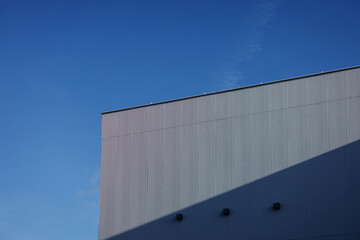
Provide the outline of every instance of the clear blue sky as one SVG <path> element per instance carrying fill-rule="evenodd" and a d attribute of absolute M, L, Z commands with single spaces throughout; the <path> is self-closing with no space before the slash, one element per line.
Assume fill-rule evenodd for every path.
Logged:
<path fill-rule="evenodd" d="M 226 89 L 353 66 L 360 65 L 360 1 L 320 1 L 313 0 L 289 1 L 214 1 L 160 0 L 143 1 L 133 0 L 75 1 L 32 1 L 0 0 L 0 240 L 42 240 L 73 239 L 96 240 L 98 232 L 98 209 L 101 123 L 101 112 Z"/>

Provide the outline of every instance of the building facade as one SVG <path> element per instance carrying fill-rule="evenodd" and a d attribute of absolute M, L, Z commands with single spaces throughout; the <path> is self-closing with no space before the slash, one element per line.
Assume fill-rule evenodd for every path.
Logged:
<path fill-rule="evenodd" d="M 333 71 L 170 101 L 102 113 L 102 137 L 99 226 L 99 239 L 297 239 L 360 239 L 360 66 Z M 176 218 L 176 214 L 182 214 L 182 220 Z"/>

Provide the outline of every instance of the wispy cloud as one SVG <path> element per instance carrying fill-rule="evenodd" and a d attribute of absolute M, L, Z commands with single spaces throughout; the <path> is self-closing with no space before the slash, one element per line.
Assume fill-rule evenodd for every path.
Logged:
<path fill-rule="evenodd" d="M 223 79 L 221 87 L 226 88 L 232 88 L 239 87 L 243 79 L 244 73 L 242 69 L 243 63 L 249 61 L 255 57 L 258 52 L 262 50 L 261 44 L 266 30 L 269 25 L 274 17 L 280 1 L 266 1 L 256 4 L 254 12 L 247 22 L 249 23 L 250 28 L 244 36 L 243 34 L 239 40 L 233 56 L 228 65 L 228 69 L 225 73 Z"/>
<path fill-rule="evenodd" d="M 93 173 L 94 174 L 90 177 L 89 182 L 93 185 L 99 186 L 100 180 L 100 168 L 99 168 Z"/>
<path fill-rule="evenodd" d="M 242 72 L 234 69 L 235 70 L 230 70 L 225 73 L 224 80 L 222 84 L 222 88 L 228 89 L 237 87 L 238 85 L 239 87 L 239 82 L 243 79 Z"/>
<path fill-rule="evenodd" d="M 90 177 L 88 180 L 88 185 L 82 189 L 79 189 L 75 194 L 75 198 L 81 203 L 83 207 L 96 208 L 98 207 L 99 186 L 100 184 L 100 169 L 97 169 Z"/>

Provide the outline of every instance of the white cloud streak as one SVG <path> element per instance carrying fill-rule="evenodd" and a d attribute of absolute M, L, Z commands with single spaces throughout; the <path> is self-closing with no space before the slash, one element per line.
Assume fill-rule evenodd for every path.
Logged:
<path fill-rule="evenodd" d="M 97 169 L 91 176 L 89 179 L 88 183 L 88 187 L 78 190 L 75 194 L 75 198 L 81 202 L 83 206 L 93 208 L 97 208 L 98 206 L 98 200 L 100 180 L 100 169 Z"/>
<path fill-rule="evenodd" d="M 264 37 L 265 30 L 269 25 L 274 17 L 277 8 L 281 1 L 263 1 L 265 2 L 258 3 L 255 8 L 256 9 L 252 16 L 248 21 L 250 26 L 250 29 L 247 34 L 243 35 L 236 48 L 233 55 L 232 59 L 228 65 L 228 70 L 225 72 L 222 83 L 222 88 L 232 88 L 239 87 L 243 78 L 244 73 L 242 69 L 242 64 L 254 58 L 258 52 L 262 50 L 261 43 Z"/>

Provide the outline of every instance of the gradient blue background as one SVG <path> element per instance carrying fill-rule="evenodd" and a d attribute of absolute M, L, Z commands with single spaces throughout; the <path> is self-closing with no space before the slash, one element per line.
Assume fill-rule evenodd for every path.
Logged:
<path fill-rule="evenodd" d="M 77 239 L 96 240 L 98 232 L 98 209 L 101 125 L 101 112 L 243 86 L 353 66 L 360 64 L 360 1 L 323 1 L 317 0 L 289 1 L 161 1 L 157 0 L 147 1 L 34 1 L 0 0 L 0 197 L 0 239 L 13 240 Z"/>

